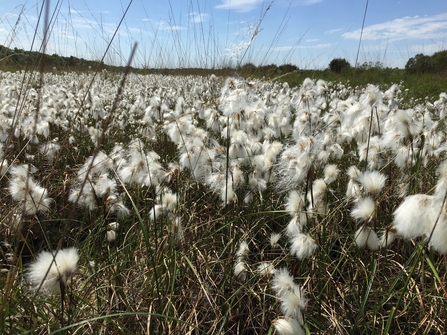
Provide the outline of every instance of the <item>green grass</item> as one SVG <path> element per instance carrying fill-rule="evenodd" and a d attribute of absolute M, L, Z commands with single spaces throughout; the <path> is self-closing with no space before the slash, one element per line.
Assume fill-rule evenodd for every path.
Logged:
<path fill-rule="evenodd" d="M 365 87 L 369 84 L 379 85 L 382 89 L 386 89 L 393 84 L 402 84 L 402 89 L 408 89 L 406 95 L 408 99 L 412 99 L 423 103 L 427 97 L 429 101 L 436 100 L 441 92 L 445 92 L 447 87 L 447 75 L 444 73 L 407 74 L 403 69 L 395 69 L 389 68 L 379 69 L 374 68 L 365 70 L 358 70 L 352 69 L 344 71 L 341 73 L 335 73 L 328 70 L 299 70 L 290 74 L 286 74 L 278 80 L 288 82 L 291 87 L 299 85 L 307 78 L 311 78 L 316 80 L 321 79 L 331 82 L 340 82 L 344 84 L 348 84 L 352 87 Z"/>

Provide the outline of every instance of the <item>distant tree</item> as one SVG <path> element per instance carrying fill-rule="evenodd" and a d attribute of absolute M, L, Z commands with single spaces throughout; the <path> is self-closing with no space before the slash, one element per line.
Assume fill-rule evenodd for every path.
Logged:
<path fill-rule="evenodd" d="M 416 56 L 409 59 L 406 64 L 405 67 L 406 72 L 412 74 L 431 72 L 432 72 L 432 66 L 431 62 L 430 57 L 423 54 L 417 54 Z"/>
<path fill-rule="evenodd" d="M 384 67 L 382 62 L 378 61 L 374 62 L 370 61 L 369 62 L 365 62 L 361 65 L 358 68 L 362 70 L 377 69 L 383 69 Z"/>
<path fill-rule="evenodd" d="M 247 63 L 243 65 L 237 70 L 239 70 L 243 73 L 247 75 L 248 74 L 254 74 L 256 72 L 257 68 L 253 63 Z"/>
<path fill-rule="evenodd" d="M 283 64 L 279 66 L 279 69 L 282 74 L 293 72 L 298 70 L 299 69 L 296 65 L 290 64 Z"/>
<path fill-rule="evenodd" d="M 447 71 L 447 49 L 443 51 L 437 52 L 432 55 L 430 60 L 431 62 L 431 66 L 433 71 L 439 72 L 443 72 Z"/>
<path fill-rule="evenodd" d="M 341 73 L 342 71 L 349 70 L 351 67 L 350 63 L 345 59 L 343 58 L 335 58 L 329 63 L 329 67 L 330 71 L 337 73 Z"/>

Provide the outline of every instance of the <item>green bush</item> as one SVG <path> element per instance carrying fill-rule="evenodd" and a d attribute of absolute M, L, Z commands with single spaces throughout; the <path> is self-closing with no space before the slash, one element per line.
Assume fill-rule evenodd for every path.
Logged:
<path fill-rule="evenodd" d="M 346 59 L 342 58 L 335 58 L 329 63 L 329 67 L 330 71 L 337 73 L 341 73 L 343 71 L 351 68 L 351 66 L 349 62 Z"/>
<path fill-rule="evenodd" d="M 407 73 L 412 74 L 428 73 L 443 72 L 447 71 L 447 50 L 434 53 L 431 57 L 423 54 L 418 54 L 414 57 L 410 58 L 405 65 L 405 69 Z"/>

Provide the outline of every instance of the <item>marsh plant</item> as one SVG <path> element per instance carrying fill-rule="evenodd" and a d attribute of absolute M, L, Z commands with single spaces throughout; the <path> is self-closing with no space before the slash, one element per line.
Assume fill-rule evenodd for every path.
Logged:
<path fill-rule="evenodd" d="M 443 257 L 447 252 L 447 166 L 443 159 L 447 150 L 445 116 L 447 101 L 445 92 L 437 100 L 416 104 L 402 96 L 402 85 L 357 87 L 307 78 L 298 87 L 255 79 L 128 74 L 121 86 L 116 88 L 122 78 L 105 71 L 98 73 L 40 74 L 44 85 L 38 88 L 31 72 L 0 73 L 0 171 L 2 262 L 2 333 L 32 332 L 40 334 L 62 330 L 69 333 L 260 334 L 294 334 L 321 333 L 353 334 L 442 333 L 445 326 L 445 263 Z"/>

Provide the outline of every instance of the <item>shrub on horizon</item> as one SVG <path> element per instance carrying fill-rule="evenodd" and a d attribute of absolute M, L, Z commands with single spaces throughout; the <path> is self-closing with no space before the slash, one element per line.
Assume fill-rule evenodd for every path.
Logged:
<path fill-rule="evenodd" d="M 330 71 L 337 73 L 341 73 L 342 71 L 349 70 L 351 67 L 350 63 L 345 59 L 343 58 L 335 58 L 329 63 L 329 67 Z"/>

